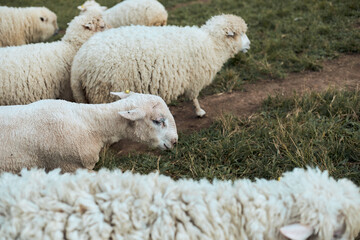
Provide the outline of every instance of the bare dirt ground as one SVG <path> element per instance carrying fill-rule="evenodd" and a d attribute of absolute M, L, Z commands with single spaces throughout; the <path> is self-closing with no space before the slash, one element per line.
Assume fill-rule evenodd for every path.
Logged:
<path fill-rule="evenodd" d="M 265 98 L 279 94 L 286 96 L 291 96 L 295 93 L 302 94 L 308 91 L 323 91 L 331 87 L 341 89 L 345 88 L 352 89 L 360 87 L 360 55 L 357 54 L 353 55 L 344 55 L 334 60 L 323 62 L 323 69 L 318 72 L 291 73 L 285 79 L 279 80 L 272 80 L 270 79 L 257 81 L 254 83 L 248 83 L 243 85 L 243 91 L 237 91 L 215 95 L 207 96 L 199 100 L 201 106 L 207 112 L 205 117 L 201 118 L 197 118 L 191 101 L 183 102 L 175 106 L 171 106 L 170 109 L 175 119 L 179 133 L 180 132 L 190 133 L 210 126 L 221 114 L 230 113 L 240 117 L 247 117 L 259 110 L 262 102 Z M 131 151 L 143 151 L 147 148 L 142 145 L 125 140 L 111 147 L 121 155 L 126 154 Z"/>

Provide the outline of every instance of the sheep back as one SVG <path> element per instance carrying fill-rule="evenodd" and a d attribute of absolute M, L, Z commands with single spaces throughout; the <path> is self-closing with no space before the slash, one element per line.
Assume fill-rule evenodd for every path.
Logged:
<path fill-rule="evenodd" d="M 313 227 L 314 233 L 311 239 L 332 240 L 334 232 L 344 239 L 354 239 L 360 231 L 360 219 L 359 215 L 360 197 L 359 188 L 349 180 L 343 179 L 337 181 L 316 169 L 297 169 L 287 173 L 281 181 L 259 179 L 255 182 L 245 179 L 232 182 L 214 180 L 212 184 L 206 180 L 197 181 L 185 179 L 175 181 L 168 177 L 153 173 L 146 175 L 134 174 L 130 172 L 112 171 L 103 169 L 96 173 L 79 170 L 74 174 L 59 175 L 59 171 L 53 171 L 47 174 L 40 170 L 22 171 L 20 176 L 9 174 L 0 175 L 0 188 L 4 192 L 0 196 L 0 235 L 13 238 L 19 234 L 25 238 L 32 236 L 37 239 L 44 237 L 55 239 L 77 239 L 93 237 L 97 239 L 215 239 L 284 239 L 279 230 L 281 226 L 300 221 Z M 340 233 L 334 230 L 339 214 L 345 217 L 346 228 Z"/>
<path fill-rule="evenodd" d="M 107 10 L 106 11 L 107 7 L 102 6 L 94 0 L 88 0 L 82 5 L 78 7 L 80 14 L 83 14 L 90 10 L 102 12 L 104 17 L 105 21 L 113 27 L 127 26 L 132 25 L 159 26 L 166 25 L 168 15 L 166 10 L 162 4 L 156 0 L 126 0 L 119 3 Z"/>
<path fill-rule="evenodd" d="M 31 168 L 36 167 L 48 170 L 61 167 L 63 171 L 74 171 L 78 168 L 85 167 L 91 169 L 98 159 L 98 155 L 102 146 L 94 133 L 89 131 L 88 121 L 79 114 L 80 110 L 76 104 L 60 100 L 43 100 L 28 105 L 8 106 L 4 106 L 0 107 L 0 127 L 2 131 L 0 135 L 0 141 L 5 144 L 0 146 L 0 171 L 9 171 L 17 173 L 23 168 Z"/>
<path fill-rule="evenodd" d="M 221 68 L 223 61 L 218 59 L 214 49 L 216 47 L 208 34 L 197 27 L 178 27 L 172 26 L 160 27 L 130 26 L 111 30 L 96 35 L 82 46 L 74 59 L 71 76 L 71 85 L 75 100 L 79 102 L 101 103 L 114 101 L 113 97 L 109 95 L 109 91 L 123 91 L 127 89 L 137 92 L 154 94 L 162 97 L 167 103 L 184 93 L 191 99 L 197 96 L 202 88 L 210 84 L 215 75 Z"/>
<path fill-rule="evenodd" d="M 0 49 L 0 105 L 10 105 L 27 104 L 41 99 L 72 98 L 71 96 L 65 94 L 71 92 L 69 81 L 70 77 L 70 73 L 71 61 L 67 61 L 75 55 L 76 51 L 67 44 L 60 41 L 53 43 L 42 43 L 26 45 L 21 47 L 13 47 Z"/>
<path fill-rule="evenodd" d="M 113 27 L 117 28 L 116 27 L 132 25 L 159 26 L 166 25 L 168 16 L 167 12 L 162 4 L 156 0 L 126 0 L 103 12 L 105 21 Z"/>
<path fill-rule="evenodd" d="M 70 86 L 70 70 L 72 61 L 77 51 L 83 43 L 94 34 L 105 29 L 105 24 L 102 29 L 99 25 L 104 24 L 100 15 L 94 13 L 76 17 L 70 24 L 62 40 L 50 43 L 39 43 L 20 46 L 8 47 L 0 49 L 0 105 L 9 105 L 26 104 L 43 99 L 55 99 L 59 98 L 69 100 L 73 99 Z M 84 28 L 85 23 L 90 29 Z"/>

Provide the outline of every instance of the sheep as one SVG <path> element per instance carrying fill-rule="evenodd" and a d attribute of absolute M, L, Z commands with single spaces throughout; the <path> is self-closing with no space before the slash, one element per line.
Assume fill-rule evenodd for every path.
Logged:
<path fill-rule="evenodd" d="M 162 4 L 156 0 L 126 0 L 119 3 L 109 9 L 106 7 L 102 6 L 94 0 L 88 0 L 82 5 L 77 7 L 79 8 L 81 14 L 85 13 L 89 10 L 95 10 L 99 11 L 103 13 L 103 17 L 106 23 L 115 28 L 122 26 L 135 25 L 158 26 L 164 26 L 167 22 L 168 14 L 166 10 Z"/>
<path fill-rule="evenodd" d="M 8 171 L 17 173 L 23 168 L 43 168 L 48 171 L 59 167 L 65 172 L 72 172 L 79 168 L 86 168 L 91 170 L 98 161 L 100 150 L 105 146 L 110 145 L 122 139 L 130 139 L 163 149 L 172 149 L 178 138 L 175 122 L 165 102 L 160 97 L 152 95 L 120 92 L 122 93 L 112 93 L 122 99 L 108 104 L 79 104 L 62 100 L 42 100 L 28 105 L 6 106 L 0 106 L 0 143 L 0 171 Z"/>
<path fill-rule="evenodd" d="M 80 11 L 80 15 L 85 13 L 90 10 L 93 10 L 98 11 L 102 13 L 108 9 L 106 6 L 102 6 L 94 0 L 89 0 L 82 4 L 82 5 L 77 7 Z"/>
<path fill-rule="evenodd" d="M 34 43 L 46 40 L 58 32 L 57 18 L 56 14 L 45 7 L 35 7 L 17 8 L 1 6 L 0 9 L 0 47 L 22 45 L 30 43 Z"/>
<path fill-rule="evenodd" d="M 220 181 L 214 180 L 212 184 L 206 180 L 197 181 L 186 179 L 175 181 L 168 177 L 154 173 L 146 175 L 134 174 L 128 171 L 123 173 L 119 170 L 111 171 L 103 169 L 90 173 L 85 170 L 79 170 L 74 174 L 59 174 L 59 169 L 48 173 L 35 169 L 21 171 L 21 176 L 8 173 L 0 174 L 0 235 L 7 239 L 149 239 L 248 239 L 255 240 L 272 239 L 276 240 L 293 239 L 317 239 L 321 240 L 342 239 L 354 239 L 360 231 L 360 189 L 348 179 L 334 180 L 326 171 L 322 172 L 318 169 L 298 169 L 285 173 L 281 181 L 258 179 L 254 182 L 247 179 L 233 181 Z"/>
<path fill-rule="evenodd" d="M 169 26 L 161 27 L 129 26 L 110 30 L 96 35 L 83 45 L 74 58 L 71 74 L 71 87 L 75 101 L 84 103 L 88 102 L 93 103 L 111 102 L 113 99 L 107 91 L 120 91 L 127 89 L 138 92 L 155 94 L 161 96 L 168 104 L 182 94 L 193 100 L 197 116 L 201 117 L 205 115 L 205 111 L 200 106 L 197 98 L 201 89 L 210 84 L 224 63 L 240 51 L 246 52 L 250 46 L 250 42 L 246 34 L 247 26 L 243 19 L 237 16 L 224 14 L 212 17 L 201 28 L 195 27 L 185 27 Z"/>
<path fill-rule="evenodd" d="M 0 48 L 0 105 L 11 105 L 26 104 L 43 99 L 54 99 L 59 98 L 67 100 L 73 100 L 70 85 L 70 69 L 74 56 L 82 44 L 89 38 L 96 33 L 102 31 L 107 27 L 99 13 L 90 13 L 82 16 L 75 17 L 70 23 L 63 38 L 59 41 L 50 43 L 39 43 L 12 47 Z"/>

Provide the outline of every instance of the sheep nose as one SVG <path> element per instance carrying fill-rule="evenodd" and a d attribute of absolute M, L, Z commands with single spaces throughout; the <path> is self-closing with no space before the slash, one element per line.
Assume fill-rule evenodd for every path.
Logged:
<path fill-rule="evenodd" d="M 177 139 L 175 138 L 171 140 L 172 145 L 175 146 L 176 146 L 177 142 Z"/>

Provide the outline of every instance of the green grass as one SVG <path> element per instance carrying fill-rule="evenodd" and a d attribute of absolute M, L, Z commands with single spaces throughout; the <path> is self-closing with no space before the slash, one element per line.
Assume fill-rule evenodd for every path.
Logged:
<path fill-rule="evenodd" d="M 226 63 L 225 67 L 217 76 L 214 83 L 203 91 L 204 95 L 241 89 L 243 81 L 252 81 L 262 78 L 284 78 L 288 72 L 299 72 L 307 70 L 319 70 L 321 66 L 321 60 L 328 58 L 335 58 L 341 53 L 360 53 L 360 0 L 334 0 L 330 1 L 320 0 L 271 0 L 251 0 L 246 1 L 232 0 L 209 0 L 204 2 L 191 0 L 160 0 L 169 12 L 169 25 L 201 25 L 212 16 L 223 13 L 235 14 L 243 17 L 249 26 L 248 35 L 251 41 L 251 49 L 247 54 L 240 53 Z M 35 0 L 0 0 L 0 5 L 17 6 L 46 6 L 57 14 L 60 28 L 64 30 L 71 19 L 78 14 L 77 6 L 81 5 L 85 0 L 59 0 L 55 1 Z M 116 4 L 120 0 L 98 0 L 101 4 L 110 7 Z M 63 33 L 50 40 L 59 40 Z M 183 4 L 179 7 L 174 8 L 177 4 Z M 194 4 L 188 4 L 192 2 L 199 2 Z"/>
<path fill-rule="evenodd" d="M 360 186 L 360 91 L 343 91 L 329 90 L 321 94 L 311 93 L 302 97 L 297 96 L 292 98 L 270 97 L 263 103 L 262 110 L 250 118 L 239 119 L 230 115 L 222 116 L 208 129 L 189 135 L 180 134 L 178 146 L 172 151 L 155 154 L 130 154 L 126 157 L 118 157 L 110 150 L 106 151 L 96 167 L 117 168 L 143 173 L 147 173 L 157 170 L 176 179 L 183 177 L 199 179 L 204 178 L 212 179 L 261 178 L 276 178 L 283 172 L 297 167 L 316 166 L 322 169 L 327 169 L 334 177 L 347 177 Z"/>
<path fill-rule="evenodd" d="M 120 158 L 108 150 L 96 167 L 118 167 L 145 173 L 158 169 L 163 173 L 176 178 L 184 177 L 232 179 L 242 177 L 277 177 L 284 171 L 299 166 L 312 165 L 327 169 L 336 176 L 349 177 L 358 184 L 359 162 L 359 91 L 349 93 L 330 91 L 322 95 L 313 94 L 302 98 L 297 97 L 288 99 L 270 98 L 264 103 L 263 111 L 250 119 L 237 119 L 231 116 L 224 116 L 210 128 L 191 135 L 180 134 L 180 144 L 173 152 L 164 152 L 159 155 L 146 154 L 138 155 L 134 154 Z M 249 1 L 225 0 L 192 1 L 188 0 L 160 0 L 169 11 L 169 25 L 201 25 L 214 14 L 230 13 L 242 16 L 249 25 L 248 36 L 252 42 L 250 51 L 246 54 L 240 53 L 228 61 L 217 76 L 214 83 L 203 91 L 202 95 L 239 90 L 244 82 L 264 78 L 283 78 L 288 72 L 299 72 L 307 70 L 317 70 L 321 68 L 321 60 L 336 57 L 342 53 L 360 53 L 360 0 L 334 0 L 330 1 L 318 0 L 291 1 L 287 0 L 255 0 Z M 18 0 L 8 1 L 0 0 L 0 5 L 17 6 L 46 6 L 57 14 L 60 28 L 64 30 L 71 19 L 78 14 L 77 6 L 82 4 L 84 0 L 60 0 L 56 1 L 34 0 Z M 98 0 L 101 4 L 110 7 L 116 4 L 118 0 Z M 49 41 L 58 40 L 63 33 Z"/>
<path fill-rule="evenodd" d="M 223 116 L 209 129 L 190 135 L 180 134 L 180 144 L 174 151 L 162 153 L 158 156 L 149 154 L 135 155 L 120 158 L 108 151 L 99 163 L 98 167 L 118 167 L 145 173 L 158 169 L 163 173 L 176 178 L 180 177 L 233 179 L 240 177 L 264 177 L 269 178 L 278 176 L 284 171 L 293 167 L 309 165 L 327 169 L 336 176 L 343 176 L 351 178 L 359 185 L 359 147 L 359 92 L 338 92 L 330 91 L 322 95 L 312 94 L 303 98 L 298 97 L 289 99 L 269 98 L 264 104 L 263 111 L 250 119 L 240 119 L 230 116 Z M 169 11 L 169 25 L 203 25 L 211 16 L 222 13 L 230 13 L 242 16 L 249 25 L 248 36 L 252 42 L 250 51 L 246 54 L 240 53 L 228 61 L 217 76 L 214 83 L 203 91 L 202 95 L 241 89 L 242 84 L 247 81 L 255 81 L 260 78 L 283 78 L 288 72 L 299 72 L 307 70 L 317 70 L 321 68 L 321 60 L 336 57 L 342 53 L 360 53 L 360 0 L 334 0 L 330 1 L 314 0 L 291 1 L 287 0 L 254 0 L 250 1 L 228 0 L 191 1 L 187 0 L 160 0 Z M 0 0 L 0 5 L 15 6 L 45 6 L 57 13 L 60 29 L 65 30 L 68 22 L 78 14 L 77 6 L 82 4 L 84 0 L 60 0 L 56 1 L 34 0 L 16 0 L 8 1 Z M 98 0 L 101 4 L 110 7 L 116 4 L 118 0 Z M 59 40 L 64 32 L 49 41 Z"/>
<path fill-rule="evenodd" d="M 112 150 L 104 150 L 96 168 L 119 168 L 136 172 L 145 173 L 157 170 L 176 179 L 183 177 L 198 179 L 203 178 L 233 179 L 245 177 L 250 178 L 277 178 L 282 173 L 295 167 L 316 166 L 322 169 L 326 169 L 336 178 L 347 177 L 360 186 L 360 90 L 348 91 L 330 90 L 320 94 L 310 93 L 302 97 L 297 96 L 289 98 L 275 97 L 268 98 L 263 104 L 261 111 L 249 118 L 239 119 L 231 115 L 221 116 L 211 127 L 192 134 L 179 133 L 179 144 L 174 150 L 167 152 L 150 152 L 146 154 L 138 154 L 132 153 L 127 156 L 118 157 Z M 248 35 L 251 42 L 251 49 L 247 54 L 240 53 L 228 61 L 210 86 L 203 90 L 201 94 L 206 95 L 222 92 L 228 92 L 241 89 L 243 83 L 265 78 L 284 78 L 289 72 L 316 71 L 321 69 L 322 60 L 335 58 L 343 53 L 360 53 L 360 0 L 245 0 L 209 0 L 204 2 L 188 0 L 160 0 L 169 11 L 169 25 L 201 25 L 212 16 L 223 13 L 235 14 L 243 17 L 249 26 Z M 77 6 L 82 4 L 84 0 L 59 0 L 55 1 L 35 0 L 0 0 L 0 5 L 15 6 L 46 6 L 57 14 L 60 28 L 65 31 L 68 22 L 78 14 Z M 110 7 L 116 4 L 119 0 L 98 0 L 101 4 Z M 60 40 L 64 31 L 59 35 L 49 41 Z"/>

